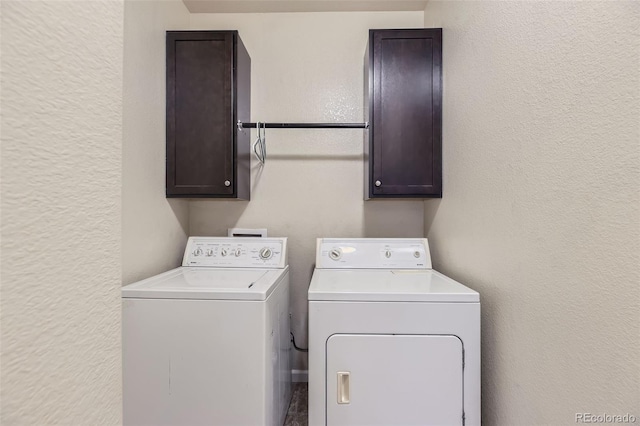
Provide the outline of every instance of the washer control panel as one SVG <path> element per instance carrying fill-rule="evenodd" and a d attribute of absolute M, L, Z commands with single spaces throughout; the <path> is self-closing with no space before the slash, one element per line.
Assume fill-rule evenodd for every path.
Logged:
<path fill-rule="evenodd" d="M 286 238 L 256 238 L 234 237 L 189 237 L 185 251 L 182 266 L 232 267 L 245 268 L 283 268 L 287 265 Z"/>
<path fill-rule="evenodd" d="M 325 269 L 432 269 L 430 253 L 427 239 L 386 239 L 370 238 L 342 239 L 322 238 L 317 240 L 316 268 Z"/>

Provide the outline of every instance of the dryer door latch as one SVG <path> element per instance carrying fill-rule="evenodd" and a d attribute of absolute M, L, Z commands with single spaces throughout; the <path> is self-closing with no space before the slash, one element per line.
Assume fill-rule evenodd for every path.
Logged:
<path fill-rule="evenodd" d="M 349 387 L 350 377 L 350 372 L 338 372 L 337 375 L 338 390 L 337 395 L 337 404 L 350 404 L 350 391 Z"/>

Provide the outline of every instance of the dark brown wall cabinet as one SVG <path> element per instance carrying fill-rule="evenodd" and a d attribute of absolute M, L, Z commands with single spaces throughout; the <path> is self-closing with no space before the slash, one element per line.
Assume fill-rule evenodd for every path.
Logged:
<path fill-rule="evenodd" d="M 211 197 L 232 198 L 248 200 L 250 196 L 250 139 L 248 131 L 239 131 L 236 124 L 238 120 L 250 122 L 250 58 L 239 36 L 237 31 L 169 31 L 166 36 L 167 46 L 167 96 L 166 135 L 167 139 L 166 174 L 166 197 Z"/>
<path fill-rule="evenodd" d="M 365 104 L 369 122 L 368 141 L 365 145 L 365 198 L 426 198 L 442 196 L 442 145 L 441 141 L 442 115 L 442 29 L 403 29 L 399 30 L 370 30 L 365 60 L 365 90 L 367 97 Z"/>

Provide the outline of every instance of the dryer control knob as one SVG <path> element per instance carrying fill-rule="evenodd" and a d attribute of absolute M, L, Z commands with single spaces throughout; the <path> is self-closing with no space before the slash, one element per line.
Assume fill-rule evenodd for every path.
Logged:
<path fill-rule="evenodd" d="M 241 254 L 241 249 L 237 248 L 239 249 L 236 249 L 234 253 L 235 257 L 239 257 Z"/>
<path fill-rule="evenodd" d="M 386 250 L 385 255 L 386 258 L 390 258 L 392 254 L 393 253 L 389 250 Z"/>
<path fill-rule="evenodd" d="M 228 250 L 224 248 L 220 250 L 222 251 L 220 252 L 223 257 L 226 256 L 227 256 L 228 252 Z"/>
<path fill-rule="evenodd" d="M 213 249 L 208 249 L 206 252 L 206 256 L 212 257 L 211 256 L 213 255 L 214 251 Z"/>
<path fill-rule="evenodd" d="M 271 249 L 267 247 L 265 247 L 260 250 L 259 255 L 261 259 L 266 260 L 271 258 L 273 254 Z"/>
<path fill-rule="evenodd" d="M 331 250 L 330 249 L 329 256 L 332 260 L 336 260 L 336 261 L 340 259 L 342 255 L 342 250 L 339 248 L 335 248 Z"/>

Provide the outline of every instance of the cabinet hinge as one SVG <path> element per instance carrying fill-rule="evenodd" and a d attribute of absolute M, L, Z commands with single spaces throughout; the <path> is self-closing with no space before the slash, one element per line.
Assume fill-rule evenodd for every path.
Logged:
<path fill-rule="evenodd" d="M 464 371 L 465 365 L 465 351 L 463 347 L 462 352 L 462 367 Z"/>

